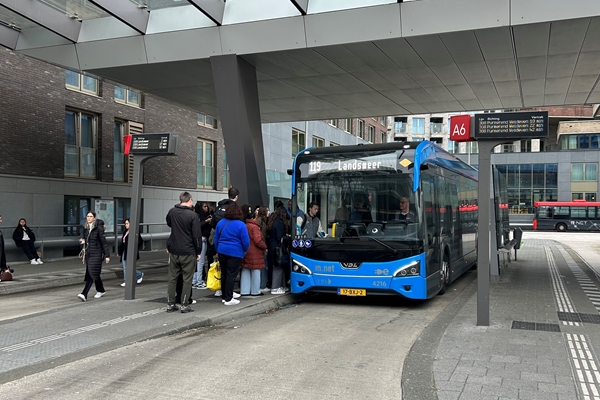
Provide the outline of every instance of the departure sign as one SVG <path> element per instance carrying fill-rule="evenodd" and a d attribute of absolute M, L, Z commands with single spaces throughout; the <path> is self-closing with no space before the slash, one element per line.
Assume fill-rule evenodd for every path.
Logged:
<path fill-rule="evenodd" d="M 131 135 L 129 153 L 134 154 L 157 155 L 171 155 L 175 154 L 176 150 L 177 136 L 169 133 L 155 133 L 153 134 L 141 134 Z"/>
<path fill-rule="evenodd" d="M 332 173 L 334 172 L 343 174 L 363 171 L 396 170 L 397 159 L 396 154 L 383 154 L 385 155 L 368 156 L 355 159 L 342 158 L 338 159 L 317 160 L 300 164 L 299 169 L 303 178 L 311 175 L 325 173 Z"/>
<path fill-rule="evenodd" d="M 477 114 L 474 116 L 475 122 L 475 129 L 471 136 L 478 140 L 485 139 L 511 139 L 548 137 L 548 111 L 537 111 L 535 112 L 494 113 Z"/>

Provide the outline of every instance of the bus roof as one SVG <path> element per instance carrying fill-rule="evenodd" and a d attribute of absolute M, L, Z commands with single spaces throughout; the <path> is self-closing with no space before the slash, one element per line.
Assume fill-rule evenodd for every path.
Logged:
<path fill-rule="evenodd" d="M 600 207 L 600 202 L 588 202 L 584 200 L 576 200 L 574 201 L 539 201 L 534 203 L 534 207 L 549 206 L 562 206 L 587 207 L 585 206 L 594 207 Z"/>
<path fill-rule="evenodd" d="M 477 181 L 478 179 L 478 171 L 474 168 L 436 145 L 432 142 L 428 141 L 422 141 L 416 148 L 414 159 L 414 172 L 415 180 L 414 178 L 415 191 L 417 190 L 420 176 L 420 172 L 421 166 L 427 163 L 433 164 L 452 171 L 456 173 Z"/>

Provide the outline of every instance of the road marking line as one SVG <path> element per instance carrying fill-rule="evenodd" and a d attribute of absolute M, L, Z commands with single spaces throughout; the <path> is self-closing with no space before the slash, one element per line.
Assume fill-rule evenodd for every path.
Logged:
<path fill-rule="evenodd" d="M 585 335 L 566 333 L 567 345 L 568 350 L 571 355 L 571 363 L 575 370 L 576 380 L 584 396 L 584 399 L 595 400 L 600 400 L 600 374 L 597 368 L 597 364 L 589 347 Z"/>
<path fill-rule="evenodd" d="M 544 246 L 550 272 L 552 285 L 556 302 L 559 312 L 564 312 L 575 313 L 575 310 L 573 306 L 568 293 L 561 278 L 553 255 L 549 246 Z M 576 326 L 580 326 L 580 322 L 561 321 L 563 325 Z"/>

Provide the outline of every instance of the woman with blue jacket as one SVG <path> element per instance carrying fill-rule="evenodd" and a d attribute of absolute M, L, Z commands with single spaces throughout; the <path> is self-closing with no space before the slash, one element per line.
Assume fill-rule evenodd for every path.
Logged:
<path fill-rule="evenodd" d="M 222 300 L 225 305 L 234 305 L 239 304 L 239 294 L 233 291 L 235 280 L 238 274 L 242 260 L 250 245 L 250 241 L 245 223 L 243 221 L 244 214 L 240 206 L 233 202 L 228 207 L 225 212 L 223 219 L 217 223 L 214 235 L 214 243 L 219 261 L 221 270 L 221 292 Z"/>

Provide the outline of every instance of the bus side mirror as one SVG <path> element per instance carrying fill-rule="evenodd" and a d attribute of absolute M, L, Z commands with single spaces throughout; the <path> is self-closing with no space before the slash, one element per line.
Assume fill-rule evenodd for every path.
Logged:
<path fill-rule="evenodd" d="M 291 176 L 292 174 L 293 176 L 293 170 L 291 169 L 287 169 L 287 174 Z"/>

